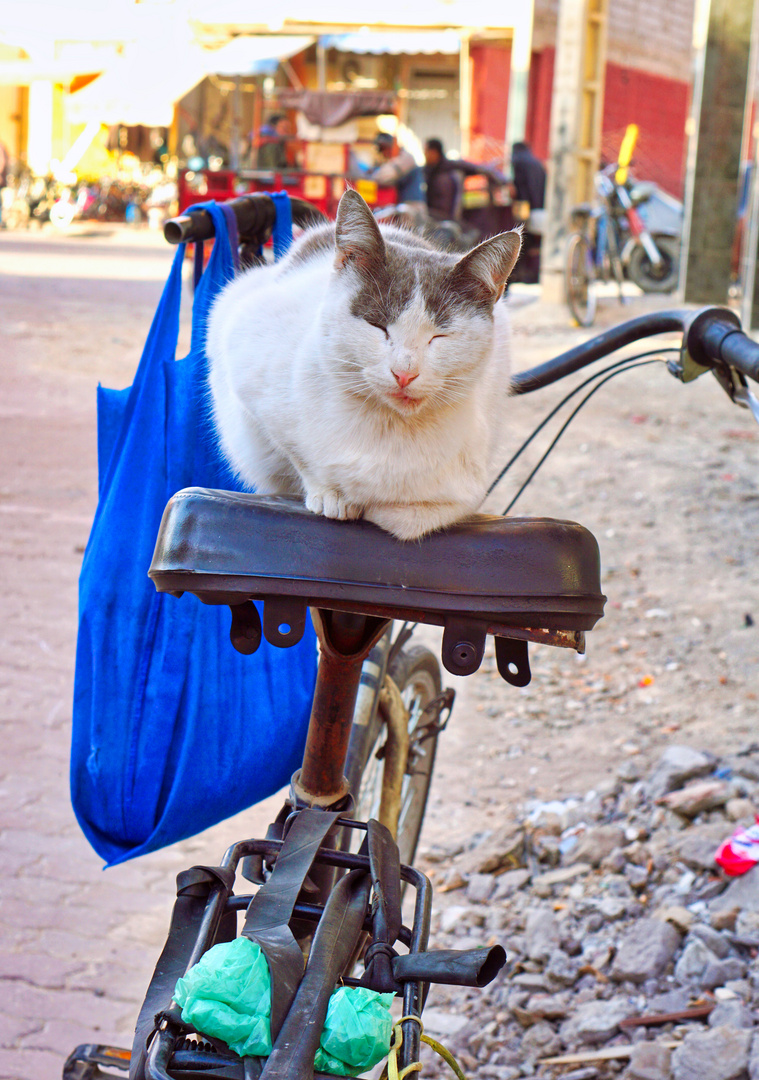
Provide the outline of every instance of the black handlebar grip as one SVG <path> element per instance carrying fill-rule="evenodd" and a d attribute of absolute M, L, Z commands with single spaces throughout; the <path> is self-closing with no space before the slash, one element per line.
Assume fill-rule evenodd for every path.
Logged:
<path fill-rule="evenodd" d="M 267 193 L 252 193 L 225 202 L 233 209 L 237 220 L 239 237 L 243 240 L 263 241 L 274 224 L 276 215 L 274 202 Z M 172 244 L 210 240 L 215 236 L 212 217 L 204 210 L 190 208 L 186 214 L 166 221 L 164 225 L 164 238 Z M 294 223 L 303 226 L 326 221 L 326 216 L 313 205 L 299 198 L 291 198 L 292 215 Z"/>
<path fill-rule="evenodd" d="M 239 236 L 244 237 L 264 233 L 273 226 L 275 218 L 275 209 L 273 201 L 268 195 L 262 193 L 234 199 L 227 202 L 234 212 L 237 220 Z M 207 211 L 190 209 L 186 214 L 169 220 L 164 224 L 164 237 L 169 243 L 196 242 L 208 240 L 214 238 L 214 223 Z"/>
<path fill-rule="evenodd" d="M 729 309 L 713 307 L 704 309 L 696 314 L 686 330 L 686 343 L 688 351 L 695 361 L 705 367 L 714 367 L 720 364 L 726 364 L 751 379 L 759 382 L 759 345 L 743 332 L 738 316 Z"/>

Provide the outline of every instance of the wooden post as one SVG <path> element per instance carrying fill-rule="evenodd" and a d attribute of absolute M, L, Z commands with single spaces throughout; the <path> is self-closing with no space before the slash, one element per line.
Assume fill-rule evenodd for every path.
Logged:
<path fill-rule="evenodd" d="M 759 80 L 757 69 L 759 58 L 759 5 L 754 4 L 751 46 L 749 62 L 749 76 L 744 110 L 743 159 L 748 167 L 749 157 L 753 166 L 747 194 L 747 202 L 740 248 L 740 277 L 742 286 L 741 319 L 746 332 L 759 326 L 759 276 L 756 272 L 757 253 L 759 249 L 759 184 L 757 180 L 759 161 L 759 134 L 754 110 L 759 103 Z"/>
<path fill-rule="evenodd" d="M 468 32 L 462 31 L 460 39 L 459 70 L 459 123 L 461 134 L 461 156 L 466 159 L 469 155 L 471 146 L 472 76 L 470 54 L 470 41 Z"/>
<path fill-rule="evenodd" d="M 546 222 L 541 251 L 541 275 L 542 299 L 557 303 L 564 301 L 564 264 L 571 209 L 578 202 L 591 200 L 593 196 L 593 178 L 599 164 L 606 53 L 608 0 L 560 0 L 557 33 L 557 44 L 552 101 L 546 206 Z"/>
<path fill-rule="evenodd" d="M 727 299 L 730 276 L 731 250 L 735 231 L 742 134 L 754 0 L 711 0 L 708 6 L 708 18 L 700 68 L 701 79 L 694 92 L 694 106 L 697 110 L 692 117 L 686 185 L 681 285 L 685 301 L 696 303 L 724 303 Z"/>
<path fill-rule="evenodd" d="M 505 156 L 509 160 L 513 142 L 524 140 L 526 127 L 530 62 L 531 58 L 534 11 L 534 0 L 523 0 L 515 9 L 513 18 L 514 22 L 511 52 Z"/>

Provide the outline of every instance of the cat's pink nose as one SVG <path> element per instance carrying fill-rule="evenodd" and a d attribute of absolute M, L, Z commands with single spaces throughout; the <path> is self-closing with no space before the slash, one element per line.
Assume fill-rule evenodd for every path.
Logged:
<path fill-rule="evenodd" d="M 418 373 L 400 372 L 400 373 L 393 371 L 392 373 L 400 388 L 403 389 L 418 377 Z"/>

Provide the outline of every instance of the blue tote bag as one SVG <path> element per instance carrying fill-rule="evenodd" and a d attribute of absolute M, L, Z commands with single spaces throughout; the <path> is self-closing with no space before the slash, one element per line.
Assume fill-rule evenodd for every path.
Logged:
<path fill-rule="evenodd" d="M 157 593 L 147 576 L 163 509 L 176 490 L 193 485 L 239 490 L 218 451 L 207 404 L 204 334 L 209 308 L 220 288 L 233 276 L 237 240 L 228 233 L 229 209 L 207 202 L 217 235 L 207 267 L 198 281 L 194 299 L 191 351 L 185 359 L 176 359 L 184 245 L 178 248 L 132 387 L 121 392 L 98 387 L 99 500 L 81 571 L 70 778 L 73 807 L 80 825 L 98 854 L 111 866 L 192 835 L 270 795 L 287 782 L 301 760 L 317 666 L 315 640 L 311 627 L 297 646 L 283 651 L 263 642 L 254 656 L 238 655 L 229 642 L 230 613 L 226 607 L 205 606 L 189 595 L 179 599 Z M 277 200 L 278 222 L 289 217 L 289 205 Z"/>

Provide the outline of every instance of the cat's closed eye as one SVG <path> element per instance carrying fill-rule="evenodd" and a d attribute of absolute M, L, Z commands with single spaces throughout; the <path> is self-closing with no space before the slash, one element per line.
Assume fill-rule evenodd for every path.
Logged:
<path fill-rule="evenodd" d="M 435 340 L 443 338 L 446 338 L 450 335 L 444 334 L 437 334 L 432 336 L 429 340 L 428 344 L 430 344 Z"/>
<path fill-rule="evenodd" d="M 373 326 L 382 331 L 387 339 L 389 339 L 389 334 L 387 329 L 384 325 L 368 320 L 369 325 Z"/>

